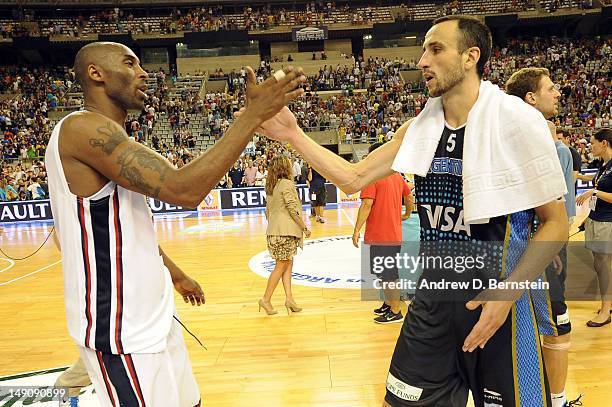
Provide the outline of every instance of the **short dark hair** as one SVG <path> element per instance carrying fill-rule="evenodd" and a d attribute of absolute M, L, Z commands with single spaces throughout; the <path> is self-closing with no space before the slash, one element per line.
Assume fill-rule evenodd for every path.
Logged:
<path fill-rule="evenodd" d="M 596 140 L 600 142 L 607 141 L 610 147 L 611 146 L 612 148 L 612 129 L 608 128 L 604 128 L 596 132 L 593 136 Z"/>
<path fill-rule="evenodd" d="M 480 50 L 480 57 L 477 63 L 477 72 L 480 79 L 484 73 L 484 68 L 490 59 L 492 47 L 492 35 L 490 29 L 482 22 L 478 18 L 462 15 L 449 15 L 437 19 L 433 21 L 433 25 L 448 21 L 457 21 L 459 31 L 463 34 L 458 40 L 459 52 L 463 52 L 470 47 L 478 47 Z"/>
<path fill-rule="evenodd" d="M 556 132 L 558 135 L 560 132 L 563 136 L 563 138 L 567 138 L 571 137 L 571 134 L 569 130 L 561 129 L 557 129 Z"/>

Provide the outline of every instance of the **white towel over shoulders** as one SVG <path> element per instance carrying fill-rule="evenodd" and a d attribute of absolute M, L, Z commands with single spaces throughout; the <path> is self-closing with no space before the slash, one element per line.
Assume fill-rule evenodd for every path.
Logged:
<path fill-rule="evenodd" d="M 464 136 L 463 159 L 463 184 L 464 218 L 466 223 L 486 223 L 491 218 L 537 207 L 560 198 L 567 192 L 562 171 L 546 121 L 541 113 L 518 98 L 507 94 L 490 82 L 482 81 L 477 101 L 469 113 Z M 428 172 L 444 128 L 444 115 L 441 97 L 429 99 L 424 109 L 411 124 L 406 133 L 392 167 L 395 171 L 425 176 Z"/>

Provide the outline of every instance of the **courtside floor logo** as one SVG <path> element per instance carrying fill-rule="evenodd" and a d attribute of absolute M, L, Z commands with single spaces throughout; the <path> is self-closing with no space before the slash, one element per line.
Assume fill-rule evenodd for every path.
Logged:
<path fill-rule="evenodd" d="M 207 220 L 206 223 L 203 223 L 185 228 L 181 232 L 181 234 L 193 235 L 196 234 L 202 234 L 234 232 L 238 232 L 244 228 L 245 222 L 241 221 L 225 221 L 227 220 L 215 221 Z"/>
<path fill-rule="evenodd" d="M 308 239 L 304 241 L 304 251 L 298 249 L 298 253 L 294 258 L 293 273 L 292 271 L 293 284 L 315 287 L 357 289 L 361 289 L 361 250 L 353 246 L 351 236 L 337 236 L 317 239 Z M 275 261 L 266 250 L 252 257 L 249 262 L 249 268 L 257 274 L 267 279 L 274 268 Z"/>
<path fill-rule="evenodd" d="M 66 368 L 66 367 L 25 373 L 10 376 L 0 377 L 0 407 L 23 407 L 27 406 L 46 407 L 58 407 L 59 401 L 56 399 L 52 401 L 47 397 L 41 396 L 14 395 L 11 390 L 19 389 L 24 387 L 41 389 L 35 394 L 46 394 L 45 390 L 50 390 L 59 376 Z M 96 396 L 91 385 L 82 389 L 78 399 L 78 407 L 100 407 Z"/>

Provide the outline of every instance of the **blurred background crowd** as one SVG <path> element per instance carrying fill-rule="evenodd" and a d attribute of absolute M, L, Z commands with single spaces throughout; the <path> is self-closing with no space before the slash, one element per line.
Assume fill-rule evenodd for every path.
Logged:
<path fill-rule="evenodd" d="M 292 103 L 290 108 L 296 115 L 300 126 L 307 131 L 335 131 L 341 143 L 369 143 L 389 140 L 406 120 L 419 114 L 428 99 L 427 91 L 420 80 L 407 80 L 404 72 L 415 72 L 418 60 L 367 58 L 347 58 L 344 65 L 323 65 L 316 73 L 309 75 L 305 88 L 306 96 Z M 233 115 L 243 103 L 247 71 L 242 67 L 225 72 L 221 69 L 185 77 L 179 76 L 173 71 L 150 72 L 148 98 L 143 111 L 130 114 L 125 124 L 127 133 L 136 141 L 145 144 L 166 157 L 176 168 L 185 165 L 221 137 L 233 121 Z M 610 41 L 597 38 L 574 40 L 555 38 L 528 40 L 510 39 L 504 47 L 495 47 L 484 78 L 502 86 L 514 71 L 527 66 L 547 67 L 561 93 L 559 113 L 554 120 L 559 128 L 570 131 L 570 145 L 580 153 L 585 168 L 594 160 L 589 148 L 591 133 L 600 128 L 609 127 L 612 110 L 609 73 L 612 66 L 612 45 Z M 39 199 L 47 196 L 46 177 L 42 158 L 55 121 L 50 118 L 49 112 L 78 109 L 83 103 L 71 67 L 40 68 L 21 66 L 0 67 L 0 130 L 3 134 L 0 149 L 1 168 L 0 187 L 0 200 Z M 306 164 L 286 146 L 256 136 L 233 168 L 220 183 L 220 188 L 262 185 L 269 160 L 277 154 L 289 154 L 296 162 L 296 180 L 306 181 L 301 175 Z M 212 8 L 170 16 L 174 24 L 227 24 L 217 10 Z M 226 81 L 227 86 L 223 92 L 201 93 L 198 88 L 180 87 L 183 80 L 191 81 L 200 77 L 208 77 Z M 258 80 L 265 80 L 272 72 L 271 63 L 263 61 L 256 69 Z M 260 24 L 265 13 L 247 9 L 249 24 Z M 105 14 L 87 22 L 98 20 L 113 21 L 118 18 L 115 14 Z M 274 22 L 283 20 L 282 13 L 266 20 Z M 327 11 L 308 7 L 313 16 Z"/>

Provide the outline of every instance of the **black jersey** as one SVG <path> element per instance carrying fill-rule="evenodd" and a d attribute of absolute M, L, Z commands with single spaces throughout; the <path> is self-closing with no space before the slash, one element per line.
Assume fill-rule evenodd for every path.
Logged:
<path fill-rule="evenodd" d="M 464 220 L 463 195 L 463 153 L 465 126 L 454 130 L 446 125 L 436 151 L 428 173 L 426 177 L 415 176 L 415 186 L 418 210 L 420 221 L 420 233 L 421 241 L 459 240 L 472 241 L 505 241 L 509 220 L 515 223 L 516 228 L 523 226 L 527 229 L 533 216 L 533 210 L 524 211 L 514 215 L 506 215 L 493 218 L 486 224 L 466 224 Z"/>

